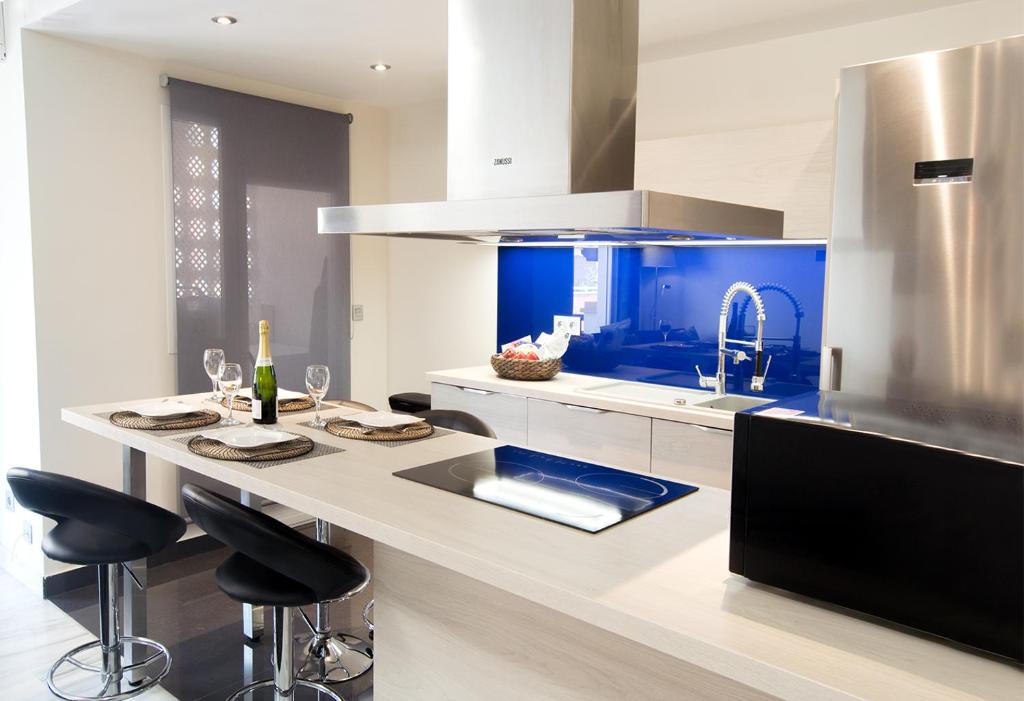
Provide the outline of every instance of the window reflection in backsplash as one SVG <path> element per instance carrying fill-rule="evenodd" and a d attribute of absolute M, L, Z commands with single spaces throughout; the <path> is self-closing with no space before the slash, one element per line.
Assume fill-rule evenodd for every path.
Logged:
<path fill-rule="evenodd" d="M 498 343 L 551 330 L 553 314 L 582 315 L 584 335 L 573 339 L 564 361 L 566 371 L 618 379 L 697 388 L 696 364 L 707 374 L 713 374 L 716 363 L 718 322 L 723 294 L 733 282 L 743 280 L 760 289 L 766 308 L 765 351 L 773 357 L 764 394 L 783 397 L 818 387 L 825 267 L 825 246 L 799 245 L 657 247 L 653 246 L 581 248 L 504 248 L 499 251 Z M 730 307 L 727 327 L 730 338 L 753 338 L 757 322 L 748 296 L 740 293 Z M 748 393 L 751 363 L 727 364 L 728 391 Z"/>

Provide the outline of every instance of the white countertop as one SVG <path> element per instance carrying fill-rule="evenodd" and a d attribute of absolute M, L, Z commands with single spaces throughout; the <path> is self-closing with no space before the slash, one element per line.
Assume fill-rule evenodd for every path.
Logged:
<path fill-rule="evenodd" d="M 572 404 L 600 409 L 716 428 L 732 430 L 734 413 L 725 411 L 692 406 L 678 407 L 607 396 L 581 391 L 605 383 L 613 383 L 617 380 L 592 376 L 562 372 L 548 381 L 520 381 L 501 378 L 500 379 L 489 365 L 428 372 L 426 377 L 433 382 L 517 395 L 532 398 Z M 708 390 L 708 399 L 713 396 Z"/>
<path fill-rule="evenodd" d="M 692 495 L 594 535 L 392 476 L 394 471 L 492 447 L 498 442 L 460 432 L 395 448 L 343 439 L 296 425 L 311 415 L 283 416 L 280 427 L 344 448 L 343 452 L 264 469 L 198 457 L 171 437 L 119 428 L 97 414 L 124 407 L 124 402 L 62 410 L 65 422 L 288 506 L 568 615 L 765 692 L 789 699 L 1021 699 L 1024 674 L 1019 667 L 970 653 L 748 582 L 727 572 L 729 492 L 707 487 Z M 203 394 L 182 398 L 199 404 Z M 337 408 L 327 415 L 352 413 Z"/>

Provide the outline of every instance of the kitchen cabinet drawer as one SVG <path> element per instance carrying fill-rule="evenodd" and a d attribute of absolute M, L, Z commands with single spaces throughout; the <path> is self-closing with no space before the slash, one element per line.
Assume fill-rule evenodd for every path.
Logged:
<path fill-rule="evenodd" d="M 693 482 L 727 489 L 731 488 L 732 447 L 733 431 L 655 419 L 652 428 L 652 472 L 687 482 Z"/>
<path fill-rule="evenodd" d="M 431 404 L 432 409 L 447 409 L 465 411 L 481 419 L 493 429 L 499 439 L 508 443 L 523 446 L 527 446 L 527 398 L 502 393 L 437 383 L 432 383 Z"/>
<path fill-rule="evenodd" d="M 528 423 L 529 447 L 535 450 L 554 453 L 629 470 L 644 472 L 650 472 L 650 450 L 651 422 L 650 418 L 536 399 L 528 399 Z"/>

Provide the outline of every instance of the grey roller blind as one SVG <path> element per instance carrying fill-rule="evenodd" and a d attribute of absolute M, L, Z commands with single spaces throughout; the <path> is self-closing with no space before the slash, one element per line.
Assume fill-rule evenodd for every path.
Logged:
<path fill-rule="evenodd" d="M 317 236 L 316 208 L 348 204 L 349 129 L 347 116 L 173 79 L 169 82 L 172 129 L 173 197 L 179 392 L 199 392 L 211 388 L 202 366 L 202 350 L 208 347 L 224 347 L 228 361 L 241 363 L 250 383 L 257 346 L 257 322 L 268 318 L 272 331 L 272 349 L 280 387 L 304 391 L 304 369 L 310 363 L 326 363 L 332 370 L 331 398 L 349 397 L 350 352 L 349 335 L 349 245 L 347 236 Z"/>

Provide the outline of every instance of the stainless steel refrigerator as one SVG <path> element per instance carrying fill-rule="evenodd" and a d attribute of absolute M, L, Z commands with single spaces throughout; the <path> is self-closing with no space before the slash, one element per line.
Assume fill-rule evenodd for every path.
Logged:
<path fill-rule="evenodd" d="M 876 396 L 988 407 L 1020 417 L 1024 412 L 1024 65 L 1024 35 L 960 49 L 928 53 L 843 69 L 838 103 L 832 235 L 829 254 L 822 387 Z"/>

